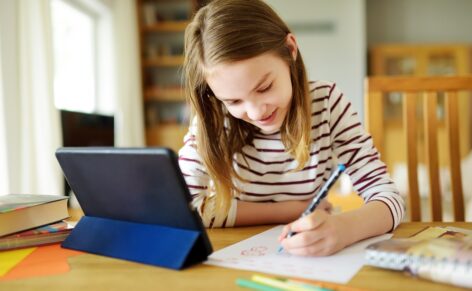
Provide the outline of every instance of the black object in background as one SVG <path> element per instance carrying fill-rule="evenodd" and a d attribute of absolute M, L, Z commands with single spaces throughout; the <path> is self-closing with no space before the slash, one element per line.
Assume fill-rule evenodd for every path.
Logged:
<path fill-rule="evenodd" d="M 63 142 L 63 147 L 78 147 L 101 146 L 114 146 L 114 117 L 112 116 L 103 115 L 92 113 L 75 112 L 73 111 L 61 110 L 61 118 Z M 65 182 L 64 190 L 66 195 L 69 195 L 71 189 L 67 182 Z"/>

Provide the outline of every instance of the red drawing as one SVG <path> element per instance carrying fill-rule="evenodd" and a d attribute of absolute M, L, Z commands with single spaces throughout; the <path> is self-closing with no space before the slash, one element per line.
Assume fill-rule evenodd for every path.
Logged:
<path fill-rule="evenodd" d="M 268 248 L 264 246 L 259 246 L 257 247 L 253 247 L 247 250 L 245 250 L 241 251 L 241 255 L 246 256 L 263 256 L 265 255 Z"/>

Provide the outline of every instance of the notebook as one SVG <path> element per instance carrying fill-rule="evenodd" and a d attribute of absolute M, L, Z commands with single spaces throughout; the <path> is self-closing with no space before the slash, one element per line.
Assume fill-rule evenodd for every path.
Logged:
<path fill-rule="evenodd" d="M 436 227 L 431 227 L 411 238 L 403 239 L 394 239 L 386 240 L 369 245 L 366 250 L 366 262 L 370 265 L 382 268 L 408 272 L 414 276 L 434 281 L 451 284 L 463 287 L 472 288 L 472 236 L 469 230 L 452 229 Z M 433 235 L 440 234 L 435 237 L 430 237 Z"/>
<path fill-rule="evenodd" d="M 73 228 L 73 226 L 64 221 L 59 222 L 37 228 L 2 237 L 0 237 L 0 251 L 5 250 L 29 247 L 56 243 L 61 242 L 69 235 Z"/>

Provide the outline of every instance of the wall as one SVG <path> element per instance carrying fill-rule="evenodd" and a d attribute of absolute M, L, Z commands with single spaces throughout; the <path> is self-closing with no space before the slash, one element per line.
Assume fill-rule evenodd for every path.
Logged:
<path fill-rule="evenodd" d="M 298 0 L 294 1 L 278 0 L 266 0 L 287 23 L 295 33 L 308 71 L 309 78 L 313 81 L 317 79 L 335 81 L 359 112 L 361 119 L 363 115 L 362 107 L 363 101 L 363 79 L 366 73 L 366 59 L 365 12 L 365 0 Z"/>
<path fill-rule="evenodd" d="M 386 42 L 407 43 L 439 43 L 450 42 L 457 43 L 472 42 L 472 34 L 471 30 L 472 26 L 472 1 L 468 0 L 366 0 L 367 16 L 367 38 L 369 44 Z"/>

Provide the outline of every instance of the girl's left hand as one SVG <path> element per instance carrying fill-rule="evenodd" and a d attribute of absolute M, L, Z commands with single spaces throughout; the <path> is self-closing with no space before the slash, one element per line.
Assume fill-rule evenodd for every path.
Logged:
<path fill-rule="evenodd" d="M 319 208 L 309 215 L 302 217 L 290 224 L 286 225 L 278 239 L 285 251 L 291 254 L 307 256 L 325 256 L 333 254 L 347 246 L 347 230 L 343 229 L 343 224 L 339 216 L 335 215 L 331 215 L 323 209 Z M 290 230 L 297 233 L 289 238 L 286 237 Z"/>

